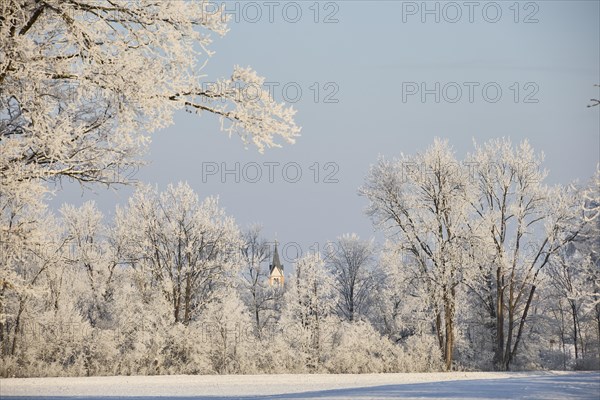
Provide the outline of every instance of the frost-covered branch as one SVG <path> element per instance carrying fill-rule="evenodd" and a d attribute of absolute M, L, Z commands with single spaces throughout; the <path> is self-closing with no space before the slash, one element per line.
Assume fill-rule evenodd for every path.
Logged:
<path fill-rule="evenodd" d="M 235 67 L 231 78 L 218 80 L 219 84 L 202 90 L 206 83 L 202 70 L 211 55 L 212 35 L 225 35 L 227 18 L 208 1 L 144 1 L 133 2 L 122 0 L 99 1 L 91 0 L 6 0 L 0 7 L 0 182 L 4 192 L 13 190 L 12 183 L 36 180 L 55 180 L 68 177 L 81 182 L 126 183 L 130 180 L 119 171 L 139 165 L 151 133 L 172 124 L 174 111 L 185 109 L 219 115 L 224 131 L 237 134 L 247 143 L 253 143 L 261 151 L 267 147 L 279 146 L 278 137 L 285 142 L 293 142 L 300 130 L 293 120 L 295 110 L 276 101 L 262 88 L 250 99 L 241 93 L 248 85 L 260 87 L 265 81 L 249 68 Z"/>

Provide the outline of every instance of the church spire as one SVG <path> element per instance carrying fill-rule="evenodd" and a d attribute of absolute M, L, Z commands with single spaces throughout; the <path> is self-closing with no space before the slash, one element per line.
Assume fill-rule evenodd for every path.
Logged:
<path fill-rule="evenodd" d="M 283 286 L 284 280 L 283 266 L 281 263 L 278 252 L 278 243 L 276 239 L 274 249 L 272 262 L 270 266 L 269 283 L 271 286 L 275 284 L 279 286 Z"/>
<path fill-rule="evenodd" d="M 281 264 L 278 252 L 278 243 L 276 240 L 275 243 L 273 258 L 270 270 L 270 272 L 272 272 L 274 268 L 279 268 L 282 272 L 283 270 L 283 265 Z"/>

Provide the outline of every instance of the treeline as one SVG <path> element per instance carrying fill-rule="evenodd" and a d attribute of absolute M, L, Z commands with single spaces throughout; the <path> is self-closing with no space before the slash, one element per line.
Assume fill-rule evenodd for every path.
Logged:
<path fill-rule="evenodd" d="M 91 202 L 79 207 L 64 205 L 57 214 L 47 209 L 40 197 L 7 190 L 0 195 L 0 375 L 5 377 L 70 375 L 264 373 L 347 373 L 431 371 L 453 369 L 478 370 L 599 368 L 600 350 L 599 174 L 588 187 L 546 186 L 540 157 L 525 142 L 515 147 L 508 140 L 495 140 L 478 147 L 463 160 L 458 160 L 447 142 L 437 141 L 423 153 L 394 160 L 380 159 L 370 170 L 359 193 L 368 200 L 368 213 L 377 227 L 385 231 L 388 239 L 382 246 L 352 234 L 341 235 L 319 254 L 309 254 L 297 260 L 283 288 L 267 284 L 273 249 L 256 226 L 241 230 L 212 197 L 203 200 L 186 184 L 171 185 L 163 192 L 141 185 L 124 208 L 118 208 L 110 221 Z"/>

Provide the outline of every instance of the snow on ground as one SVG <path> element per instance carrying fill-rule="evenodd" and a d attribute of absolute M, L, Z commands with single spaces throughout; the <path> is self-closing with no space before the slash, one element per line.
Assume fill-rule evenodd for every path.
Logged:
<path fill-rule="evenodd" d="M 516 373 L 484 372 L 451 372 L 453 373 L 334 375 L 246 375 L 195 376 L 127 376 L 109 377 L 0 379 L 0 399 L 51 398 L 55 399 L 84 398 L 89 400 L 126 398 L 131 399 L 152 399 L 162 397 L 178 397 L 182 399 L 373 399 L 407 398 L 500 399 L 600 399 L 600 373 L 588 372 L 538 372 Z"/>

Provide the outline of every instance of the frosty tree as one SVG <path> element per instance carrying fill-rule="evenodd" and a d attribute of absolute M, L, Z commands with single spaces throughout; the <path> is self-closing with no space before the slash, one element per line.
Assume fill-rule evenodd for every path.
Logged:
<path fill-rule="evenodd" d="M 295 266 L 295 274 L 287 283 L 288 288 L 284 296 L 284 308 L 281 319 L 284 337 L 294 354 L 296 360 L 302 360 L 296 367 L 306 368 L 310 371 L 318 371 L 323 361 L 326 343 L 331 337 L 334 327 L 330 318 L 335 306 L 333 282 L 326 270 L 320 254 L 307 254 L 298 260 Z"/>
<path fill-rule="evenodd" d="M 253 225 L 242 234 L 243 244 L 241 250 L 242 262 L 245 264 L 240 277 L 241 294 L 251 312 L 254 323 L 257 336 L 261 338 L 262 331 L 269 322 L 273 322 L 275 315 L 274 311 L 276 299 L 281 298 L 281 292 L 278 287 L 271 287 L 268 282 L 269 272 L 268 267 L 264 264 L 269 258 L 271 254 L 268 243 L 261 235 L 261 226 Z"/>
<path fill-rule="evenodd" d="M 516 146 L 506 139 L 497 139 L 476 147 L 475 153 L 469 157 L 468 162 L 476 166 L 473 176 L 477 192 L 477 200 L 472 202 L 473 213 L 473 226 L 477 228 L 477 235 L 484 250 L 473 253 L 479 264 L 477 270 L 480 274 L 477 293 L 495 324 L 493 335 L 494 343 L 495 362 L 498 368 L 508 370 L 517 354 L 529 312 L 535 299 L 535 292 L 541 278 L 540 274 L 556 254 L 577 237 L 583 227 L 577 222 L 578 210 L 576 195 L 566 187 L 548 187 L 543 182 L 547 173 L 541 169 L 542 155 L 536 154 L 526 141 Z"/>
<path fill-rule="evenodd" d="M 226 290 L 221 295 L 219 300 L 208 305 L 201 318 L 202 336 L 202 344 L 208 352 L 213 369 L 219 373 L 241 373 L 251 364 L 254 357 L 251 350 L 256 346 L 251 328 L 250 317 L 248 311 L 234 290 Z"/>
<path fill-rule="evenodd" d="M 384 245 L 380 254 L 378 266 L 383 277 L 376 290 L 375 301 L 377 305 L 374 309 L 376 323 L 380 325 L 382 331 L 396 343 L 404 343 L 407 347 L 422 348 L 427 348 L 426 352 L 429 360 L 427 364 L 438 370 L 442 355 L 435 329 L 431 329 L 432 325 L 431 298 L 427 285 L 423 285 L 417 264 L 410 262 L 411 258 L 403 249 L 403 245 L 389 239 Z M 426 359 L 421 352 L 415 351 L 419 358 L 420 363 Z"/>
<path fill-rule="evenodd" d="M 586 285 L 583 295 L 587 303 L 586 308 L 589 308 L 596 323 L 598 346 L 598 357 L 600 360 L 600 166 L 598 166 L 595 174 L 588 186 L 584 191 L 583 200 L 583 220 L 587 223 L 583 233 L 583 239 L 576 244 L 578 250 L 587 260 L 586 267 L 583 273 Z"/>
<path fill-rule="evenodd" d="M 76 208 L 70 205 L 64 205 L 61 210 L 65 232 L 65 242 L 69 245 L 69 250 L 65 256 L 65 263 L 70 266 L 83 272 L 85 276 L 86 293 L 90 296 L 84 301 L 83 312 L 93 327 L 99 322 L 110 319 L 110 312 L 107 308 L 113 297 L 117 268 L 121 260 L 119 252 L 121 250 L 119 243 L 110 242 L 108 238 L 108 230 L 103 222 L 103 216 L 93 202 L 86 202 L 82 207 Z"/>
<path fill-rule="evenodd" d="M 0 6 L 0 184 L 3 193 L 18 189 L 19 183 L 33 179 L 54 180 L 67 176 L 80 182 L 124 183 L 128 179 L 118 171 L 140 163 L 140 156 L 151 132 L 171 124 L 175 110 L 212 113 L 220 117 L 222 130 L 240 135 L 245 142 L 254 144 L 260 149 L 278 145 L 276 137 L 291 143 L 300 131 L 293 120 L 294 110 L 274 101 L 267 90 L 262 89 L 263 79 L 249 68 L 234 67 L 230 78 L 218 80 L 218 84 L 207 85 L 201 70 L 213 53 L 209 50 L 212 34 L 225 35 L 227 18 L 206 1 L 141 1 L 113 0 L 105 2 L 82 0 L 6 0 Z M 252 87 L 252 97 L 245 94 L 247 87 Z"/>
<path fill-rule="evenodd" d="M 586 264 L 590 261 L 575 253 L 575 246 L 572 244 L 559 251 L 549 265 L 548 273 L 553 291 L 552 292 L 554 302 L 557 303 L 553 311 L 558 312 L 562 326 L 560 326 L 562 347 L 565 348 L 565 332 L 570 331 L 570 338 L 573 342 L 576 360 L 582 357 L 581 334 L 582 304 L 585 298 L 582 292 L 586 288 L 584 271 Z M 568 315 L 571 319 L 570 324 L 564 322 Z M 570 325 L 570 329 L 565 327 Z"/>
<path fill-rule="evenodd" d="M 227 216 L 215 198 L 208 198 L 201 202 L 188 184 L 181 183 L 176 186 L 169 185 L 166 191 L 161 193 L 148 187 L 139 189 L 130 200 L 127 209 L 117 210 L 117 230 L 124 243 L 125 262 L 133 267 L 139 275 L 139 283 L 143 290 L 154 296 L 159 293 L 163 295 L 171 305 L 174 321 L 186 324 L 193 320 L 206 305 L 214 298 L 216 292 L 233 281 L 233 274 L 239 271 L 239 250 L 241 242 L 237 226 L 232 218 Z"/>
<path fill-rule="evenodd" d="M 583 213 L 583 219 L 587 224 L 584 233 L 585 240 L 583 242 L 582 251 L 588 255 L 591 263 L 591 269 L 588 280 L 593 283 L 593 289 L 588 293 L 593 300 L 593 304 L 596 309 L 598 324 L 598 338 L 600 342 L 600 166 L 598 166 L 595 175 L 584 192 Z"/>
<path fill-rule="evenodd" d="M 338 299 L 337 310 L 343 318 L 351 322 L 365 313 L 371 291 L 375 285 L 376 281 L 372 267 L 374 256 L 374 247 L 372 241 L 363 241 L 355 234 L 347 234 L 338 238 L 337 242 L 329 244 L 325 262 L 333 275 L 335 282 L 335 287 L 338 292 Z"/>
<path fill-rule="evenodd" d="M 375 223 L 388 230 L 398 242 L 402 253 L 407 255 L 408 262 L 414 265 L 414 279 L 426 290 L 432 307 L 431 319 L 435 327 L 440 348 L 444 356 L 446 368 L 451 370 L 454 347 L 457 286 L 461 283 L 465 258 L 463 254 L 470 240 L 470 230 L 468 222 L 470 192 L 466 180 L 467 176 L 457 162 L 447 142 L 436 140 L 432 146 L 423 153 L 415 156 L 405 156 L 399 160 L 389 161 L 382 159 L 371 169 L 361 192 L 370 202 L 368 211 Z"/>
<path fill-rule="evenodd" d="M 63 256 L 64 243 L 58 235 L 60 228 L 55 219 L 43 206 L 33 207 L 29 205 L 15 203 L 7 204 L 1 200 L 7 200 L 0 197 L 0 212 L 9 207 L 14 207 L 12 213 L 0 213 L 1 221 L 4 227 L 0 232 L 0 355 L 14 355 L 18 350 L 23 329 L 23 323 L 27 316 L 33 311 L 30 304 L 45 297 L 55 298 L 56 293 L 52 293 L 45 281 L 49 270 L 59 266 Z M 49 301 L 53 309 L 55 305 L 53 301 Z"/>

